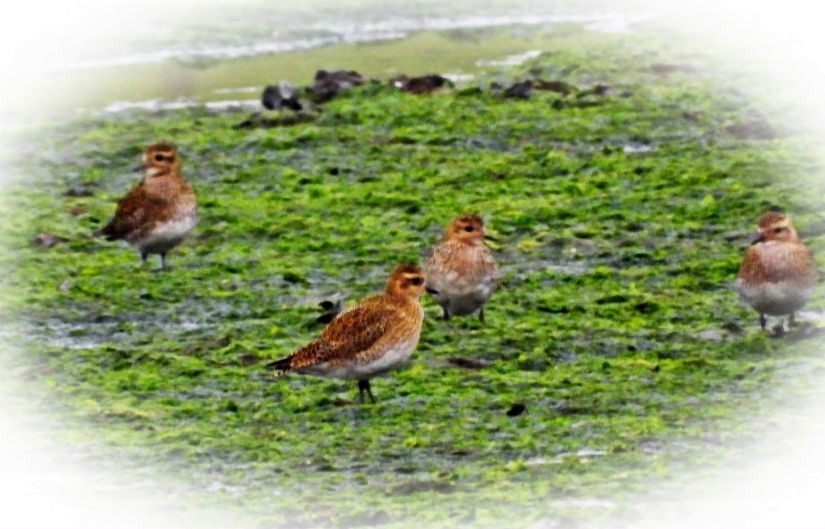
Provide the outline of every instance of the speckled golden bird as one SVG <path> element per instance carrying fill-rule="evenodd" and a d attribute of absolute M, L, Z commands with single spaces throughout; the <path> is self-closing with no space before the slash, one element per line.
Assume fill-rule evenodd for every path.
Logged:
<path fill-rule="evenodd" d="M 425 288 L 425 277 L 420 268 L 413 265 L 400 265 L 390 275 L 383 293 L 366 299 L 335 317 L 323 331 L 319 338 L 288 356 L 267 365 L 281 373 L 290 372 L 358 381 L 359 399 L 363 404 L 365 393 L 375 403 L 375 399 L 371 391 L 370 379 L 376 376 L 399 367 L 408 361 L 419 340 L 424 314 L 419 299 Z"/>
<path fill-rule="evenodd" d="M 109 240 L 125 240 L 138 250 L 144 263 L 150 254 L 159 254 L 162 268 L 166 268 L 166 254 L 185 239 L 197 224 L 197 212 L 195 192 L 182 175 L 180 157 L 175 147 L 167 143 L 156 143 L 147 148 L 142 159 L 142 166 L 145 170 L 145 178 L 128 192 L 119 202 L 114 216 L 108 224 L 97 233 Z"/>
<path fill-rule="evenodd" d="M 759 313 L 762 330 L 766 325 L 765 315 L 776 316 L 789 315 L 789 325 L 794 325 L 794 313 L 802 308 L 811 296 L 817 281 L 817 271 L 813 260 L 808 250 L 797 234 L 789 218 L 783 212 L 771 211 L 762 216 L 758 222 L 758 236 L 747 251 L 734 286 L 742 299 Z"/>
<path fill-rule="evenodd" d="M 485 235 L 484 222 L 479 215 L 472 214 L 457 217 L 449 225 L 441 242 L 433 248 L 426 265 L 427 283 L 433 297 L 442 308 L 444 319 L 448 319 L 452 316 L 469 315 L 479 310 L 479 320 L 484 322 L 484 306 L 494 291 L 499 278 L 499 269 L 491 252 L 484 244 Z"/>

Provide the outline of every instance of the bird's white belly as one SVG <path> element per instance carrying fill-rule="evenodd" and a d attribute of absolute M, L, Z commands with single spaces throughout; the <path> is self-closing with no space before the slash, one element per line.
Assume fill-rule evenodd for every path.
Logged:
<path fill-rule="evenodd" d="M 809 286 L 790 281 L 770 282 L 755 284 L 750 284 L 737 280 L 736 289 L 740 295 L 741 299 L 757 311 L 764 314 L 775 316 L 781 316 L 789 314 L 798 310 L 805 304 L 812 294 L 813 288 Z"/>
<path fill-rule="evenodd" d="M 154 229 L 145 237 L 137 241 L 137 245 L 141 252 L 152 253 L 163 253 L 178 245 L 194 228 L 197 222 L 197 217 L 193 214 L 178 217 L 170 221 L 156 225 Z"/>
<path fill-rule="evenodd" d="M 372 361 L 363 363 L 355 361 L 349 362 L 345 365 L 333 366 L 322 364 L 313 369 L 307 369 L 305 373 L 343 379 L 367 380 L 377 375 L 400 367 L 409 360 L 418 342 L 417 338 L 395 344 L 382 355 Z"/>
<path fill-rule="evenodd" d="M 452 315 L 466 315 L 474 312 L 483 306 L 493 293 L 496 283 L 491 279 L 486 278 L 480 281 L 470 281 L 455 272 L 451 272 L 445 275 L 443 279 L 438 281 L 437 289 L 440 293 L 434 296 L 437 302 Z"/>

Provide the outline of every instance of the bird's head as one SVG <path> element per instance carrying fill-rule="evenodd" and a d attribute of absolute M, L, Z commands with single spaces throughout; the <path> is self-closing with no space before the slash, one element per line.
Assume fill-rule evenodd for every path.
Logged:
<path fill-rule="evenodd" d="M 757 244 L 762 242 L 773 241 L 792 242 L 799 241 L 799 237 L 792 224 L 790 218 L 780 211 L 769 211 L 760 217 L 758 224 L 758 235 L 752 242 L 752 244 Z"/>
<path fill-rule="evenodd" d="M 171 173 L 178 174 L 180 167 L 180 158 L 175 147 L 169 143 L 159 142 L 148 147 L 143 155 L 141 167 L 146 170 L 147 176 L 152 177 Z"/>
<path fill-rule="evenodd" d="M 483 219 L 478 214 L 470 214 L 457 217 L 451 222 L 446 231 L 445 236 L 445 240 L 455 240 L 474 244 L 482 242 L 485 237 L 485 232 Z"/>
<path fill-rule="evenodd" d="M 401 295 L 417 298 L 423 293 L 426 287 L 425 275 L 419 267 L 414 265 L 404 264 L 396 267 L 388 279 L 385 292 L 388 294 Z"/>

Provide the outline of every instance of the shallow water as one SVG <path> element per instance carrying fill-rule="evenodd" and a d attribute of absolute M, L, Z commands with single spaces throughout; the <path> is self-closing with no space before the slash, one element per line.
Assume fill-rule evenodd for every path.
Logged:
<path fill-rule="evenodd" d="M 356 15 L 344 20 L 330 18 L 306 19 L 287 25 L 288 31 L 280 30 L 283 20 L 276 18 L 263 23 L 270 31 L 251 30 L 248 21 L 239 24 L 231 34 L 199 34 L 189 43 L 165 43 L 162 37 L 143 45 L 117 46 L 48 64 L 31 79 L 27 101 L 2 117 L 3 121 L 25 123 L 31 116 L 54 117 L 89 111 L 108 114 L 136 110 L 163 110 L 205 105 L 212 109 L 233 108 L 256 108 L 263 87 L 283 79 L 299 85 L 309 84 L 318 69 L 354 69 L 370 77 L 384 80 L 402 73 L 413 75 L 433 73 L 444 74 L 460 84 L 471 82 L 475 72 L 518 65 L 547 49 L 549 32 L 571 24 L 596 32 L 625 31 L 650 17 L 638 14 L 629 15 L 595 10 L 560 14 L 549 9 L 538 13 L 509 13 L 497 7 L 471 15 L 455 12 L 433 15 L 390 12 L 377 12 L 365 20 Z M 59 87 L 59 97 L 54 97 L 54 87 Z"/>

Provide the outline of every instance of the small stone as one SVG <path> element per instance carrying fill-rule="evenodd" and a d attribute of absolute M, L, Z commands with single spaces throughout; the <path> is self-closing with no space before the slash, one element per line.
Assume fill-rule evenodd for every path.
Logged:
<path fill-rule="evenodd" d="M 568 95 L 576 91 L 576 88 L 572 85 L 563 81 L 547 81 L 538 79 L 533 82 L 533 88 L 540 90 L 550 91 L 562 94 L 563 95 Z"/>
<path fill-rule="evenodd" d="M 44 246 L 50 248 L 58 244 L 68 242 L 69 239 L 49 233 L 41 232 L 32 239 L 31 243 L 35 245 Z"/>
<path fill-rule="evenodd" d="M 390 80 L 390 84 L 397 89 L 414 94 L 426 94 L 431 93 L 452 84 L 447 78 L 437 74 L 431 74 L 417 77 L 410 77 L 403 75 L 394 78 Z"/>
<path fill-rule="evenodd" d="M 310 88 L 313 100 L 318 103 L 327 101 L 337 96 L 342 92 L 349 90 L 366 82 L 364 77 L 356 71 L 347 71 L 341 70 L 329 72 L 325 70 L 317 70 L 313 84 Z"/>
<path fill-rule="evenodd" d="M 510 98 L 518 98 L 525 99 L 529 98 L 533 90 L 533 80 L 526 80 L 513 84 L 504 91 L 504 96 Z"/>
<path fill-rule="evenodd" d="M 279 81 L 277 85 L 269 85 L 264 89 L 261 100 L 264 107 L 270 110 L 277 110 L 286 108 L 295 111 L 301 111 L 303 107 L 298 98 L 298 92 L 297 88 L 287 81 Z"/>
<path fill-rule="evenodd" d="M 458 367 L 469 369 L 481 369 L 486 368 L 492 365 L 492 362 L 486 360 L 462 357 L 453 357 L 446 360 L 451 364 Z"/>

